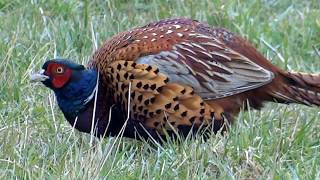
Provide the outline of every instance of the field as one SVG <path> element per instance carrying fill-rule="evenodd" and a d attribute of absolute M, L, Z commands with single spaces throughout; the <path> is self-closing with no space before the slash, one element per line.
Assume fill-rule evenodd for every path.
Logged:
<path fill-rule="evenodd" d="M 251 110 L 240 114 L 237 121 L 225 136 L 213 135 L 206 143 L 198 139 L 189 139 L 182 143 L 168 142 L 161 147 L 129 139 L 108 138 L 95 141 L 90 145 L 90 136 L 74 131 L 65 120 L 56 103 L 53 92 L 43 86 L 29 83 L 29 75 L 33 72 L 38 71 L 45 60 L 55 57 L 67 57 L 81 63 L 86 64 L 95 47 L 114 34 L 157 20 L 170 17 L 189 17 L 207 22 L 212 26 L 224 27 L 248 39 L 274 64 L 284 69 L 320 73 L 320 0 L 254 0 L 250 1 L 238 0 L 177 0 L 173 1 L 163 0 L 123 0 L 95 1 L 21 0 L 0 0 L 0 164 L 0 179 L 103 179 L 107 177 L 111 179 L 264 179 L 320 179 L 320 115 L 319 108 L 300 105 L 281 105 L 269 103 L 260 111 Z"/>

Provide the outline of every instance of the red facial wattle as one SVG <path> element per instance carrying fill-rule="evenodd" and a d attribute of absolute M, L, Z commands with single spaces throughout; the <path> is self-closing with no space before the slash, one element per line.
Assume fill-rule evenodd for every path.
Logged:
<path fill-rule="evenodd" d="M 48 76 L 50 76 L 52 79 L 52 84 L 54 88 L 60 88 L 64 86 L 69 80 L 72 74 L 72 70 L 60 64 L 49 64 L 49 65 L 46 72 Z M 63 69 L 63 73 L 58 73 L 57 70 L 58 68 L 62 68 Z"/>
<path fill-rule="evenodd" d="M 60 88 L 64 86 L 69 80 L 71 75 L 71 71 L 70 69 L 66 69 L 68 70 L 62 75 L 58 75 L 54 76 L 54 77 L 52 81 L 53 86 L 56 88 Z"/>

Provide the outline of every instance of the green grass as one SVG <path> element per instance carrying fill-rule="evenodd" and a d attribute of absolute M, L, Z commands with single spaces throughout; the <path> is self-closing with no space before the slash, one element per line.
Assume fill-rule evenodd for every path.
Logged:
<path fill-rule="evenodd" d="M 102 178 L 107 176 L 111 179 L 208 179 L 216 178 L 223 179 L 271 178 L 276 179 L 320 179 L 320 118 L 319 108 L 313 108 L 300 105 L 281 105 L 270 103 L 261 111 L 243 112 L 226 136 L 212 136 L 207 143 L 199 139 L 186 141 L 180 144 L 168 143 L 161 147 L 154 147 L 149 144 L 127 139 L 117 141 L 114 137 L 96 141 L 94 145 L 90 145 L 90 136 L 74 131 L 64 119 L 56 104 L 53 93 L 42 86 L 28 83 L 29 74 L 39 69 L 44 61 L 55 56 L 68 57 L 85 64 L 94 49 L 95 39 L 99 45 L 107 38 L 117 33 L 146 23 L 164 18 L 181 16 L 190 17 L 207 22 L 211 25 L 224 27 L 247 38 L 258 47 L 260 51 L 276 65 L 285 69 L 320 73 L 320 55 L 316 53 L 320 48 L 320 0 L 258 0 L 246 1 L 178 0 L 174 1 L 162 0 L 135 0 L 85 1 L 31 0 L 27 1 L 17 0 L 1 0 L 0 5 L 0 160 L 0 179 L 7 179 L 83 179 Z M 267 44 L 276 50 L 276 54 Z"/>

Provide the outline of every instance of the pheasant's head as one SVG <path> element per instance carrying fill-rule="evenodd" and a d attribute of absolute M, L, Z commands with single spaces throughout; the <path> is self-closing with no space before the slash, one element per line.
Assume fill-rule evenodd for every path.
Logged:
<path fill-rule="evenodd" d="M 87 103 L 93 99 L 96 88 L 97 80 L 97 71 L 93 69 L 86 69 L 84 66 L 65 59 L 53 59 L 55 60 L 50 60 L 44 63 L 41 70 L 37 73 L 31 76 L 31 81 L 39 81 L 49 88 L 53 90 L 57 98 L 58 104 L 60 108 L 64 114 L 67 118 L 73 118 L 77 116 L 79 112 L 83 111 Z"/>

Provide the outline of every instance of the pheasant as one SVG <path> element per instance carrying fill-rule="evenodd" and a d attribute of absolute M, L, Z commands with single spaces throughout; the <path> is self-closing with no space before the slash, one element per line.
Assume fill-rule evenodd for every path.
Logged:
<path fill-rule="evenodd" d="M 158 141 L 181 134 L 186 137 L 190 133 L 204 132 L 204 134 L 227 130 L 228 124 L 232 123 L 241 109 L 245 109 L 247 104 L 256 109 L 260 109 L 264 102 L 293 103 L 320 106 L 320 75 L 296 72 L 287 72 L 273 65 L 246 40 L 222 28 L 213 28 L 195 20 L 184 18 L 162 20 L 118 34 L 108 40 L 92 55 L 87 68 L 66 59 L 55 59 L 45 62 L 40 72 L 32 75 L 31 80 L 40 81 L 46 86 L 54 91 L 59 106 L 68 122 L 81 132 L 92 133 L 98 137 L 115 136 L 122 132 L 124 137 L 140 139 L 147 139 L 152 138 Z"/>

